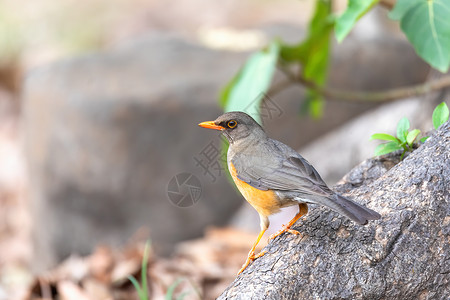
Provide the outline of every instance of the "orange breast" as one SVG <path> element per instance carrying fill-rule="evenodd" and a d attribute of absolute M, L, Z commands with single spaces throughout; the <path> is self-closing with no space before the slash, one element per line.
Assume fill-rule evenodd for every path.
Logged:
<path fill-rule="evenodd" d="M 230 173 L 236 185 L 241 193 L 248 202 L 256 209 L 258 213 L 264 216 L 268 216 L 272 214 L 276 213 L 280 211 L 280 203 L 277 198 L 276 194 L 270 190 L 265 191 L 255 188 L 243 181 L 237 178 L 237 173 L 235 168 L 231 162 L 229 168 Z"/>

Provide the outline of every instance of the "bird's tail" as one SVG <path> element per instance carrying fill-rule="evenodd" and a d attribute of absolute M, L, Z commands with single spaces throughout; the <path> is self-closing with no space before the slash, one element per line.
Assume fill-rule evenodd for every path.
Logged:
<path fill-rule="evenodd" d="M 327 199 L 326 203 L 321 203 L 327 206 L 341 214 L 362 225 L 368 224 L 368 220 L 376 220 L 381 218 L 380 214 L 372 210 L 350 200 L 338 194 L 335 194 L 325 199 Z"/>

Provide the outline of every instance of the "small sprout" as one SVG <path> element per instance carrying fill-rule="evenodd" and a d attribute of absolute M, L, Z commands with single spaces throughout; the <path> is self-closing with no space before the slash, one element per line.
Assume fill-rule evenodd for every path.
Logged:
<path fill-rule="evenodd" d="M 176 279 L 168 288 L 164 298 L 166 300 L 184 300 L 184 298 L 193 292 L 195 292 L 195 296 L 199 299 L 203 298 L 200 291 L 199 292 L 188 278 L 181 277 L 181 278 Z M 181 292 L 175 299 L 175 291 L 180 284 L 184 282 L 190 283 L 191 289 Z"/>
<path fill-rule="evenodd" d="M 422 143 L 424 143 L 429 137 L 430 136 L 425 136 L 421 138 L 420 141 Z"/>
<path fill-rule="evenodd" d="M 409 132 L 410 124 L 408 119 L 404 117 L 398 122 L 396 132 L 397 130 L 397 136 L 395 137 L 389 134 L 381 133 L 374 134 L 370 137 L 370 141 L 375 139 L 389 142 L 378 145 L 375 150 L 375 156 L 387 154 L 399 150 L 403 150 L 401 157 L 402 160 L 406 152 L 412 152 L 414 148 L 414 144 L 419 136 L 421 132 L 419 129 L 414 129 Z M 435 108 L 432 117 L 433 125 L 436 129 L 449 119 L 449 109 L 444 101 Z M 418 140 L 422 143 L 426 141 L 429 137 L 425 136 Z"/>
<path fill-rule="evenodd" d="M 432 119 L 434 128 L 437 129 L 449 119 L 449 109 L 446 103 L 444 101 L 437 106 L 433 112 Z"/>
<path fill-rule="evenodd" d="M 138 281 L 135 277 L 131 276 L 128 276 L 128 278 L 131 282 L 137 291 L 139 299 L 140 300 L 149 300 L 148 288 L 147 279 L 147 269 L 148 259 L 150 248 L 151 242 L 147 241 L 145 245 L 143 258 L 141 268 L 141 283 L 142 285 L 140 286 Z"/>
<path fill-rule="evenodd" d="M 186 279 L 183 278 L 179 278 L 173 282 L 168 288 L 165 296 L 165 300 L 173 300 L 174 298 L 176 288 Z M 181 299 L 182 299 L 187 295 L 186 293 L 182 293 L 179 297 Z"/>
<path fill-rule="evenodd" d="M 412 147 L 413 143 L 417 137 L 420 133 L 421 131 L 418 129 L 414 129 L 407 134 L 406 141 L 409 146 Z"/>
<path fill-rule="evenodd" d="M 370 140 L 379 139 L 379 140 L 392 141 L 396 142 L 399 141 L 397 138 L 391 135 L 387 134 L 377 133 L 378 134 L 373 134 L 370 138 Z"/>
<path fill-rule="evenodd" d="M 375 152 L 376 156 L 387 154 L 399 150 L 403 150 L 401 157 L 402 160 L 406 152 L 412 151 L 414 142 L 420 133 L 420 130 L 416 129 L 409 131 L 410 125 L 408 118 L 402 118 L 397 125 L 397 138 L 389 134 L 379 133 L 373 134 L 369 140 L 379 139 L 378 140 L 388 141 L 387 143 L 381 144 L 376 147 Z"/>
<path fill-rule="evenodd" d="M 395 142 L 388 142 L 390 143 L 386 143 L 378 145 L 375 150 L 375 155 L 377 156 L 382 155 L 399 150 L 403 149 L 399 143 Z"/>
<path fill-rule="evenodd" d="M 405 117 L 398 122 L 397 127 L 397 138 L 400 139 L 401 142 L 406 142 L 406 138 L 408 133 L 408 129 L 410 128 L 410 124 L 408 119 Z"/>

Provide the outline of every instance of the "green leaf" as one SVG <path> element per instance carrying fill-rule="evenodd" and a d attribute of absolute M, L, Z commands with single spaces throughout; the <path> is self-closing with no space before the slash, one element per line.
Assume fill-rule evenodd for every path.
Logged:
<path fill-rule="evenodd" d="M 165 296 L 165 300 L 173 300 L 175 291 L 178 286 L 184 281 L 184 278 L 179 278 L 173 282 L 168 288 Z"/>
<path fill-rule="evenodd" d="M 406 137 L 408 133 L 408 129 L 410 128 L 410 124 L 408 119 L 405 117 L 398 122 L 397 127 L 397 135 L 398 139 L 402 142 L 406 142 Z"/>
<path fill-rule="evenodd" d="M 448 71 L 450 64 L 450 23 L 449 19 L 450 11 L 450 1 L 446 0 L 398 0 L 390 15 L 392 19 L 400 20 L 400 25 L 402 30 L 406 35 L 408 39 L 414 47 L 417 54 L 421 57 L 434 68 L 444 73 Z"/>
<path fill-rule="evenodd" d="M 312 118 L 317 120 L 321 118 L 323 114 L 323 112 L 324 100 L 322 96 L 317 93 L 313 91 L 307 91 L 307 93 L 303 102 L 300 110 L 302 114 L 309 114 Z"/>
<path fill-rule="evenodd" d="M 261 122 L 259 111 L 260 102 L 269 88 L 275 69 L 278 57 L 280 46 L 278 41 L 273 41 L 267 49 L 254 53 L 247 61 L 241 70 L 227 85 L 222 91 L 221 102 L 226 112 L 233 111 L 243 111 L 253 116 L 256 121 Z"/>
<path fill-rule="evenodd" d="M 312 118 L 317 120 L 321 118 L 323 114 L 324 100 L 322 96 L 316 93 L 312 93 L 312 95 L 309 101 L 309 105 L 308 106 L 309 110 L 309 114 Z"/>
<path fill-rule="evenodd" d="M 432 119 L 434 128 L 437 129 L 444 123 L 449 119 L 449 109 L 446 103 L 444 101 L 437 106 L 433 112 Z"/>
<path fill-rule="evenodd" d="M 377 133 L 371 136 L 369 140 L 373 140 L 376 139 L 390 141 L 400 142 L 397 138 L 389 134 Z"/>
<path fill-rule="evenodd" d="M 299 44 L 292 46 L 282 45 L 280 52 L 280 58 L 285 61 L 290 62 L 300 62 L 302 66 L 302 77 L 315 83 L 319 86 L 323 86 L 326 81 L 329 63 L 330 43 L 330 38 L 331 32 L 334 26 L 334 20 L 332 16 L 331 1 L 327 0 L 317 0 L 314 15 L 310 22 L 306 39 Z M 322 96 L 310 90 L 302 107 L 307 110 L 313 118 L 319 118 L 323 112 L 324 100 Z"/>
<path fill-rule="evenodd" d="M 345 38 L 354 26 L 359 19 L 364 15 L 375 5 L 380 1 L 378 0 L 349 0 L 347 8 L 344 12 L 336 21 L 335 35 L 337 40 L 340 42 Z"/>
<path fill-rule="evenodd" d="M 388 153 L 404 149 L 396 142 L 388 142 L 390 143 L 381 144 L 376 147 L 375 152 L 375 156 L 383 155 Z"/>
<path fill-rule="evenodd" d="M 420 133 L 421 131 L 419 129 L 415 129 L 411 131 L 410 131 L 407 136 L 406 139 L 407 144 L 411 146 L 412 145 L 414 141 Z"/>
<path fill-rule="evenodd" d="M 151 244 L 151 240 L 148 240 L 145 245 L 141 268 L 141 278 L 142 286 L 140 286 L 138 281 L 137 281 L 135 277 L 131 276 L 128 276 L 128 279 L 131 281 L 137 292 L 140 300 L 149 300 L 148 290 L 147 277 L 147 265 L 148 261 L 149 249 Z"/>
<path fill-rule="evenodd" d="M 301 43 L 299 51 L 300 55 L 300 61 L 302 64 L 302 74 L 304 78 L 311 80 L 320 86 L 324 84 L 326 80 L 329 63 L 330 41 L 331 32 L 334 26 L 334 21 L 330 17 L 332 12 L 331 5 L 331 1 L 323 0 L 319 0 L 316 4 L 315 14 L 309 25 L 309 30 L 307 39 Z"/>
<path fill-rule="evenodd" d="M 142 300 L 148 300 L 148 298 L 145 298 L 145 295 L 139 284 L 139 283 L 136 279 L 136 278 L 132 276 L 128 276 L 127 278 L 129 279 L 135 288 L 138 294 L 139 299 Z"/>
<path fill-rule="evenodd" d="M 281 43 L 280 54 L 280 58 L 282 62 L 289 62 L 287 63 L 295 62 L 299 62 L 301 54 L 299 45 L 288 45 L 283 43 L 282 45 Z"/>
<path fill-rule="evenodd" d="M 389 12 L 389 16 L 392 20 L 396 20 L 398 21 L 402 19 L 408 11 L 420 2 L 423 0 L 398 0 L 395 5 L 393 9 Z"/>
<path fill-rule="evenodd" d="M 141 289 L 143 293 L 143 298 L 139 298 L 142 300 L 146 299 L 145 300 L 149 299 L 148 291 L 147 274 L 147 266 L 148 262 L 149 250 L 151 244 L 150 240 L 147 240 L 147 241 L 144 248 L 144 253 L 142 261 L 141 270 L 141 282 L 142 284 Z"/>
<path fill-rule="evenodd" d="M 422 137 L 420 140 L 420 142 L 424 143 L 429 137 L 430 136 L 424 136 L 426 137 Z"/>

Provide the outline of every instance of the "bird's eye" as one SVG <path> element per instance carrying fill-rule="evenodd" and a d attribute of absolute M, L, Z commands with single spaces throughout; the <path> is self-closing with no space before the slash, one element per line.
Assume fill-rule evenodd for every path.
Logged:
<path fill-rule="evenodd" d="M 235 120 L 231 120 L 227 122 L 227 126 L 232 129 L 233 128 L 237 126 L 237 122 Z"/>

